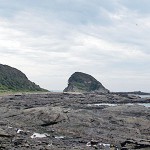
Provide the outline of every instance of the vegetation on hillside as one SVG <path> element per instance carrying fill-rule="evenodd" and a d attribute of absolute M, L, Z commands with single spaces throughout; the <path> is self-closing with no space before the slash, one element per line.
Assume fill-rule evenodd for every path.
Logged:
<path fill-rule="evenodd" d="M 0 90 L 1 92 L 6 91 L 48 91 L 39 87 L 41 86 L 35 84 L 35 83 L 30 81 L 26 76 L 26 75 L 17 69 L 13 68 L 9 66 L 0 64 Z"/>
<path fill-rule="evenodd" d="M 74 72 L 76 73 L 72 74 L 68 81 L 68 87 L 64 89 L 65 92 L 70 91 L 85 91 L 87 92 L 99 90 L 107 92 L 109 91 L 106 89 L 105 88 L 102 84 L 93 77 L 90 75 L 85 73 L 79 72 Z"/>

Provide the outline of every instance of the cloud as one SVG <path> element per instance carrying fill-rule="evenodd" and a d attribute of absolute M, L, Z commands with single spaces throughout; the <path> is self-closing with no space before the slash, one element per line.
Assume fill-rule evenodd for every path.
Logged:
<path fill-rule="evenodd" d="M 25 72 L 30 79 L 38 83 L 42 86 L 49 89 L 63 89 L 67 84 L 68 77 L 75 71 L 82 71 L 91 74 L 108 86 L 110 90 L 146 90 L 150 83 L 144 79 L 149 79 L 150 56 L 149 48 L 150 16 L 141 10 L 129 4 L 132 2 L 124 3 L 119 0 L 105 0 L 100 1 L 96 0 L 79 0 L 75 1 L 71 0 L 58 0 L 50 2 L 46 0 L 44 2 L 38 1 L 30 1 L 31 3 L 29 7 L 29 1 L 21 1 L 15 0 L 16 4 L 6 0 L 1 6 L 1 12 L 3 12 L 0 16 L 0 47 L 1 63 L 7 64 L 17 68 Z M 130 84 L 126 84 L 127 80 L 131 82 L 132 88 Z M 141 80 L 139 84 L 137 84 L 139 79 Z M 7 11 L 4 9 L 7 5 Z"/>

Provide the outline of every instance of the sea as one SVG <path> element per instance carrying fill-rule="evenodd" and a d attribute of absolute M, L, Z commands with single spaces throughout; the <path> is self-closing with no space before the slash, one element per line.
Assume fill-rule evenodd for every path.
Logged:
<path fill-rule="evenodd" d="M 88 104 L 88 106 L 100 106 L 104 105 L 111 106 L 116 106 L 121 104 L 117 104 L 105 103 L 98 103 L 96 104 Z M 150 108 L 150 103 L 127 103 L 122 105 L 140 105 L 144 106 L 148 108 Z M 135 96 L 140 96 L 142 98 L 150 98 L 150 95 L 137 95 Z"/>

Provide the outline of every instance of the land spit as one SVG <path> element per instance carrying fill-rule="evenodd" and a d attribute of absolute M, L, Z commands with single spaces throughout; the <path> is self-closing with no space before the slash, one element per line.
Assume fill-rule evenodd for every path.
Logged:
<path fill-rule="evenodd" d="M 89 150 L 97 149 L 112 150 L 127 150 L 129 149 L 150 150 L 150 108 L 139 105 L 136 103 L 150 103 L 150 98 L 141 98 L 136 96 L 125 94 L 114 94 L 108 93 L 106 94 L 96 93 L 44 93 L 42 94 L 26 94 L 6 95 L 0 97 L 0 150 L 28 150 L 32 149 L 39 150 Z M 133 105 L 124 105 L 128 103 L 133 103 Z M 107 103 L 112 104 L 118 104 L 116 105 L 106 105 Z M 93 105 L 101 103 L 103 105 Z"/>

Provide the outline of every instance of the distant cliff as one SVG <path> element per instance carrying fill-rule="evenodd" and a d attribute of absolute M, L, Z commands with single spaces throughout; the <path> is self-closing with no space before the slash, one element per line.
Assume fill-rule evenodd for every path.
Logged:
<path fill-rule="evenodd" d="M 80 72 L 74 72 L 76 73 L 72 74 L 68 81 L 68 85 L 64 90 L 64 92 L 87 92 L 96 91 L 104 93 L 108 93 L 109 91 L 98 81 L 93 77 L 90 75 Z"/>
<path fill-rule="evenodd" d="M 13 68 L 9 66 L 0 64 L 0 91 L 48 91 L 39 87 L 41 86 L 35 84 L 35 83 L 30 81 L 26 76 L 26 75 L 17 69 Z"/>

